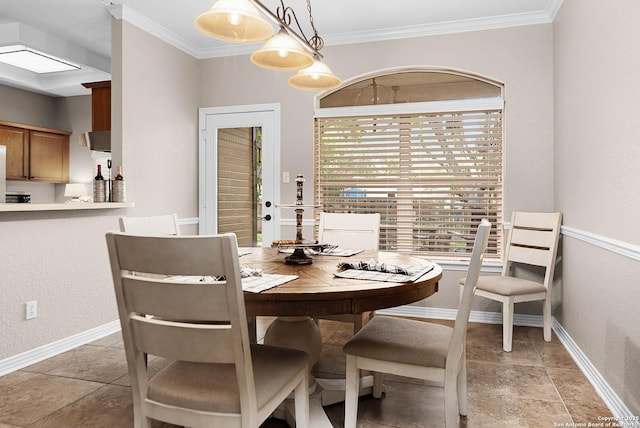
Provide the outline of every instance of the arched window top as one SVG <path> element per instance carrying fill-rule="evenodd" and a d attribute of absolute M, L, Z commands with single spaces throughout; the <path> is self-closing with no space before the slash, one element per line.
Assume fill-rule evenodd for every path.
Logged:
<path fill-rule="evenodd" d="M 430 102 L 434 101 L 495 98 L 502 96 L 502 85 L 485 78 L 451 70 L 414 70 L 396 71 L 384 74 L 370 75 L 347 84 L 320 98 L 319 103 L 319 108 L 344 107 L 404 103 Z"/>

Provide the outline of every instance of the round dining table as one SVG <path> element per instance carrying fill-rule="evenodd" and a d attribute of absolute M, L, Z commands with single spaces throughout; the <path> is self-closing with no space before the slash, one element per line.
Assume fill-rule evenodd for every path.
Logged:
<path fill-rule="evenodd" d="M 437 264 L 402 253 L 367 251 L 348 257 L 333 256 L 329 254 L 315 255 L 311 264 L 297 265 L 285 263 L 285 253 L 281 253 L 277 248 L 252 248 L 244 250 L 251 252 L 239 258 L 241 266 L 260 268 L 264 273 L 299 276 L 295 280 L 259 293 L 245 292 L 245 308 L 248 316 L 302 316 L 348 314 L 355 314 L 412 303 L 430 296 L 438 291 L 438 282 L 442 276 L 442 269 Z M 435 268 L 416 281 L 403 283 L 353 279 L 335 277 L 338 263 L 344 262 L 368 261 L 372 259 L 400 266 L 410 266 L 432 264 Z"/>
<path fill-rule="evenodd" d="M 264 344 L 302 349 L 308 353 L 310 371 L 319 358 L 322 345 L 321 335 L 317 324 L 311 317 L 322 315 L 355 314 L 408 304 L 427 298 L 437 292 L 442 273 L 441 267 L 432 262 L 405 254 L 392 252 L 365 251 L 349 257 L 321 254 L 312 256 L 312 263 L 298 265 L 285 263 L 286 254 L 275 248 L 242 248 L 240 260 L 241 267 L 260 269 L 264 274 L 295 275 L 296 279 L 258 293 L 248 291 L 244 292 L 245 308 L 248 318 L 255 320 L 255 316 L 274 316 L 278 317 L 269 325 L 264 338 Z M 354 263 L 373 260 L 404 267 L 422 265 L 434 266 L 429 272 L 412 282 L 388 282 L 379 280 L 343 278 L 335 276 L 340 262 Z M 331 423 L 321 407 L 344 400 L 344 380 L 328 379 L 316 379 L 310 375 L 310 410 L 311 426 L 332 428 Z M 294 427 L 293 414 L 290 403 L 274 416 L 288 421 Z M 361 395 L 371 393 L 373 384 L 372 376 L 361 379 Z"/>

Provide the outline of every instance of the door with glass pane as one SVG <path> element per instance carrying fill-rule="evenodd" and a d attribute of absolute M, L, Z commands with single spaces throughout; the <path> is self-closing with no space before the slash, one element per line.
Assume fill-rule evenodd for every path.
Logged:
<path fill-rule="evenodd" d="M 275 178 L 279 169 L 277 116 L 279 109 L 277 105 L 201 109 L 200 116 L 201 129 L 200 154 L 200 234 L 232 232 L 236 234 L 239 246 L 252 246 L 269 245 L 276 235 L 276 228 L 279 223 L 279 214 L 274 206 L 279 194 Z"/>

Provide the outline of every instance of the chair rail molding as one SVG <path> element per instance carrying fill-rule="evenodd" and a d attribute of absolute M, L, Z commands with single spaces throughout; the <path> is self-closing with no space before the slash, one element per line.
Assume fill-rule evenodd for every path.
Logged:
<path fill-rule="evenodd" d="M 600 235 L 578 229 L 568 226 L 561 226 L 561 235 L 573 238 L 624 256 L 640 261 L 640 246 L 625 242 L 613 239 Z"/>

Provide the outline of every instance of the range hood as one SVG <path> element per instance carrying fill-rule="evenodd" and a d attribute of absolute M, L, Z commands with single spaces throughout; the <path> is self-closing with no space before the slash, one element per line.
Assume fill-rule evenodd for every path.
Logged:
<path fill-rule="evenodd" d="M 80 144 L 89 147 L 92 151 L 111 152 L 111 81 L 104 81 L 102 82 L 85 83 L 82 85 L 91 90 L 92 94 L 92 131 L 84 133 L 80 139 Z"/>
<path fill-rule="evenodd" d="M 107 130 L 105 131 L 99 131 L 85 132 L 81 134 L 80 140 L 79 144 L 89 147 L 90 150 L 104 152 L 111 152 L 111 131 Z"/>

